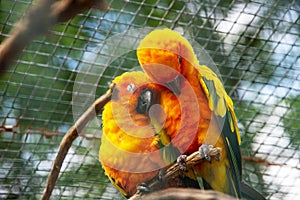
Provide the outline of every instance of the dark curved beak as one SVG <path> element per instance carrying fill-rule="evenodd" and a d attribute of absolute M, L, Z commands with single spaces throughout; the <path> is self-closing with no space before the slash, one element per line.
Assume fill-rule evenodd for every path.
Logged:
<path fill-rule="evenodd" d="M 181 78 L 182 79 L 180 75 L 177 75 L 172 81 L 165 83 L 168 88 L 176 95 L 180 95 L 181 93 L 181 80 L 182 82 Z"/>

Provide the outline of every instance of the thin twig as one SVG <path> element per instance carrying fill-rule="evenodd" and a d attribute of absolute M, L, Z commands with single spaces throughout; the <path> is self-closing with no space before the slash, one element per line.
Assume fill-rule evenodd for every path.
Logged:
<path fill-rule="evenodd" d="M 114 85 L 112 84 L 109 91 L 96 100 L 88 109 L 75 123 L 68 131 L 65 135 L 60 144 L 58 152 L 51 169 L 41 200 L 48 200 L 50 197 L 54 187 L 60 171 L 63 162 L 73 142 L 88 123 L 91 120 L 97 115 L 101 112 L 101 110 L 108 101 L 110 101 Z"/>
<path fill-rule="evenodd" d="M 175 163 L 167 169 L 165 173 L 162 176 L 160 181 L 156 178 L 152 179 L 151 181 L 147 182 L 147 186 L 151 191 L 155 191 L 159 189 L 159 188 L 163 188 L 162 183 L 162 182 L 167 183 L 175 178 L 180 176 L 182 173 L 182 171 L 177 163 Z M 190 155 L 185 159 L 185 164 L 187 168 L 188 169 L 192 169 L 194 165 L 198 164 L 200 162 L 207 162 L 204 155 L 200 155 L 198 151 Z M 221 148 L 216 147 L 216 148 L 211 145 L 209 145 L 209 155 L 214 158 L 219 159 L 221 154 Z M 130 200 L 134 200 L 139 199 L 142 194 L 141 194 L 137 192 L 137 193 L 130 198 Z"/>
<path fill-rule="evenodd" d="M 4 40 L 0 46 L 0 76 L 6 72 L 8 68 L 12 65 L 13 61 L 20 55 L 22 51 L 33 39 L 39 35 L 46 34 L 55 24 L 66 21 L 72 18 L 77 14 L 85 10 L 92 8 L 97 8 L 101 10 L 107 10 L 108 6 L 105 0 L 62 0 L 58 1 L 52 0 L 41 0 L 37 5 L 33 6 L 24 18 L 17 23 L 15 27 L 11 32 L 9 37 Z"/>
<path fill-rule="evenodd" d="M 246 162 L 252 162 L 258 165 L 264 165 L 268 167 L 269 166 L 286 166 L 290 168 L 298 169 L 299 171 L 300 167 L 296 166 L 290 166 L 289 164 L 285 163 L 280 163 L 270 162 L 266 159 L 262 158 L 258 158 L 254 156 L 242 156 L 242 160 Z"/>

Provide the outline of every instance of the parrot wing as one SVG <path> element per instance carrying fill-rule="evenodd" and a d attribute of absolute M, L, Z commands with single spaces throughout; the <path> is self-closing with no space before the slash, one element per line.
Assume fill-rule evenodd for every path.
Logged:
<path fill-rule="evenodd" d="M 197 67 L 199 75 L 200 84 L 206 95 L 208 100 L 209 107 L 213 112 L 213 117 L 218 121 L 219 127 L 221 131 L 221 135 L 224 141 L 225 147 L 227 154 L 229 165 L 226 170 L 227 176 L 229 179 L 230 190 L 233 195 L 240 197 L 241 195 L 241 190 L 240 188 L 242 167 L 241 160 L 241 155 L 239 145 L 241 141 L 239 131 L 237 126 L 236 117 L 233 107 L 233 103 L 231 99 L 227 94 L 220 80 L 214 72 L 206 66 L 202 65 Z"/>
<path fill-rule="evenodd" d="M 155 135 L 159 138 L 158 143 L 160 153 L 161 157 L 167 165 L 170 165 L 174 163 L 181 154 L 179 150 L 173 144 L 171 140 L 171 138 L 167 131 L 159 125 L 159 123 L 156 118 L 152 118 L 151 121 L 153 128 L 156 133 Z M 194 188 L 200 188 L 195 174 L 194 171 L 190 170 L 189 171 L 185 173 L 185 176 L 181 178 L 182 185 L 183 187 Z"/>

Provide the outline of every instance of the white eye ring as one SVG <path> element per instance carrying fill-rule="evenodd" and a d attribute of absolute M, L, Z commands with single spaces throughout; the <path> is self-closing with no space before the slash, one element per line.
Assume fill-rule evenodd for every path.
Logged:
<path fill-rule="evenodd" d="M 127 90 L 131 93 L 134 93 L 136 89 L 136 86 L 132 83 L 131 83 L 127 86 Z"/>

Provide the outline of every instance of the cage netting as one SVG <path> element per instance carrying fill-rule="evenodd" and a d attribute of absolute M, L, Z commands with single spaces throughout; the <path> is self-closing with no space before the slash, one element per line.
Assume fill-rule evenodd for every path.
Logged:
<path fill-rule="evenodd" d="M 128 1 L 110 0 L 110 10 L 104 12 L 94 9 L 81 13 L 68 22 L 56 25 L 47 35 L 38 37 L 26 47 L 16 61 L 0 79 L 0 199 L 39 199 L 42 193 L 61 139 L 74 122 L 94 100 L 108 89 L 108 83 L 115 77 L 125 72 L 139 69 L 135 48 L 141 39 L 149 30 L 164 27 L 181 31 L 185 37 L 198 43 L 208 53 L 218 69 L 226 90 L 233 100 L 242 136 L 243 178 L 247 183 L 258 190 L 269 199 L 298 199 L 300 194 L 300 156 L 299 152 L 300 138 L 300 17 L 300 2 L 296 0 L 252 0 L 248 1 L 234 0 L 132 0 Z M 121 195 L 111 184 L 105 175 L 98 160 L 98 153 L 101 136 L 101 115 L 91 122 L 74 142 L 65 160 L 51 199 L 122 199 Z M 31 6 L 40 1 L 26 0 L 1 0 L 0 5 L 0 42 L 6 39 L 17 21 L 23 17 Z"/>

